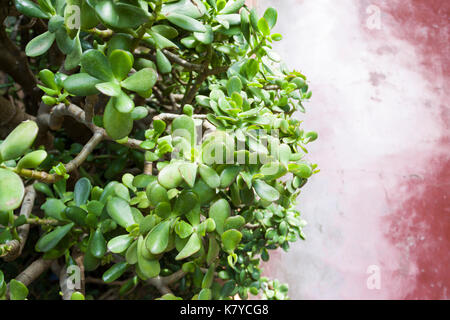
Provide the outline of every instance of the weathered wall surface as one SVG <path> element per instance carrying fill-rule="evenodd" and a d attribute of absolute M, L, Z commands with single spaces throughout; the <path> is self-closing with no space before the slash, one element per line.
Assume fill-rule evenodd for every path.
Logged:
<path fill-rule="evenodd" d="M 307 241 L 296 243 L 288 253 L 275 253 L 265 272 L 290 284 L 290 296 L 294 299 L 449 299 L 450 200 L 449 86 L 450 72 L 450 1 L 444 0 L 253 0 L 261 14 L 267 6 L 276 7 L 280 15 L 275 32 L 284 34 L 284 41 L 275 45 L 276 50 L 291 68 L 303 71 L 309 78 L 313 92 L 312 102 L 307 105 L 307 114 L 298 117 L 305 120 L 306 129 L 319 131 L 320 139 L 309 147 L 311 159 L 318 163 L 322 171 L 311 180 L 302 193 L 299 206 L 309 224 L 306 229 Z M 379 289 L 368 289 L 368 269 L 380 271 L 381 285 Z"/>

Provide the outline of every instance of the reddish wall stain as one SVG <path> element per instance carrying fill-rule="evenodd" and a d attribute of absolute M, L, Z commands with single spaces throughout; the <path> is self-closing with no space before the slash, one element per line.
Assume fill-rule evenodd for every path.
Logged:
<path fill-rule="evenodd" d="M 407 251 L 409 256 L 416 260 L 417 274 L 415 278 L 415 289 L 404 296 L 405 299 L 439 299 L 448 298 L 448 289 L 450 285 L 450 274 L 448 270 L 450 263 L 450 201 L 448 193 L 450 189 L 450 146 L 448 132 L 450 121 L 448 84 L 450 79 L 450 1 L 432 0 L 397 1 L 369 1 L 382 9 L 382 23 L 388 23 L 393 35 L 399 39 L 407 41 L 414 46 L 423 68 L 421 72 L 429 82 L 423 85 L 431 86 L 441 99 L 432 102 L 440 104 L 440 121 L 442 126 L 447 129 L 447 134 L 436 145 L 435 154 L 429 163 L 424 175 L 412 175 L 398 187 L 404 189 L 404 193 L 393 193 L 389 197 L 389 202 L 398 208 L 389 217 L 390 226 L 387 235 L 394 245 L 401 246 Z M 367 36 L 381 38 L 386 35 L 381 32 L 368 32 Z M 371 76 L 371 82 L 376 86 L 380 78 Z M 365 0 L 360 9 L 366 8 L 369 2 Z M 378 49 L 382 56 L 388 47 Z M 441 150 L 447 151 L 443 155 L 439 154 Z M 367 18 L 366 12 L 361 16 Z"/>
<path fill-rule="evenodd" d="M 297 299 L 449 299 L 450 273 L 448 268 L 450 261 L 450 130 L 449 88 L 450 74 L 450 0 L 282 0 L 258 1 L 260 14 L 269 5 L 280 9 L 278 31 L 285 37 L 283 42 L 276 44 L 276 49 L 290 66 L 302 71 L 309 77 L 314 99 L 306 105 L 307 115 L 299 115 L 308 130 L 317 130 L 320 137 L 316 144 L 311 145 L 309 159 L 318 163 L 322 171 L 310 181 L 300 196 L 300 208 L 309 224 L 305 230 L 307 241 L 296 243 L 288 254 L 276 252 L 266 270 L 268 275 L 290 283 L 290 297 Z M 381 290 L 371 290 L 366 286 L 367 268 L 370 264 L 379 266 L 382 274 Z M 381 30 L 367 28 L 368 8 L 371 4 L 380 7 Z"/>

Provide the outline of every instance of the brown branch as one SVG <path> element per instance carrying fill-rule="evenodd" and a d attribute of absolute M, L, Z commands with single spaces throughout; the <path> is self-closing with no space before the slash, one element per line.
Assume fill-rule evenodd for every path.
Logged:
<path fill-rule="evenodd" d="M 15 278 L 16 280 L 21 282 L 25 285 L 27 286 L 29 285 L 35 280 L 44 272 L 49 268 L 53 261 L 54 260 L 45 260 L 42 258 L 40 258 L 27 267 L 26 269 Z"/>
<path fill-rule="evenodd" d="M 3 23 L 4 19 L 8 16 L 8 11 L 9 9 L 7 5 L 2 4 L 0 11 L 0 46 L 1 50 L 0 59 L 0 69 L 10 75 L 23 89 L 26 94 L 31 97 L 31 102 L 27 105 L 29 109 L 29 113 L 35 115 L 38 107 L 36 103 L 37 93 L 35 89 L 37 81 L 29 66 L 27 57 L 24 52 L 13 43 L 8 36 Z"/>
<path fill-rule="evenodd" d="M 182 269 L 181 269 L 168 276 L 162 277 L 159 276 L 154 278 L 148 279 L 147 282 L 148 283 L 152 285 L 158 289 L 162 295 L 164 295 L 172 292 L 168 286 L 172 284 L 183 278 L 186 274 Z"/>

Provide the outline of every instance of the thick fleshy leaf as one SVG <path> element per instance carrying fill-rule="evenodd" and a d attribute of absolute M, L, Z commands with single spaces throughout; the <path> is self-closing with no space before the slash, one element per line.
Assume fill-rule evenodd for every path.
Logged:
<path fill-rule="evenodd" d="M 260 169 L 260 175 L 261 173 L 263 179 L 268 181 L 275 180 L 281 177 L 286 173 L 287 173 L 287 170 L 285 166 L 278 162 L 271 162 L 263 165 Z"/>
<path fill-rule="evenodd" d="M 274 188 L 265 182 L 261 180 L 257 180 L 253 181 L 253 186 L 256 192 L 261 199 L 271 202 L 278 200 L 280 196 L 279 192 Z"/>
<path fill-rule="evenodd" d="M 45 203 L 41 205 L 41 210 L 44 210 L 46 216 L 58 220 L 64 220 L 64 217 L 63 213 L 66 207 L 63 201 L 59 199 L 48 198 Z"/>
<path fill-rule="evenodd" d="M 51 16 L 49 13 L 43 11 L 37 4 L 30 0 L 15 0 L 15 5 L 17 10 L 27 16 L 31 17 L 47 19 Z"/>
<path fill-rule="evenodd" d="M 35 190 L 44 194 L 48 196 L 46 197 L 53 198 L 54 198 L 54 196 L 53 192 L 49 186 L 48 184 L 41 182 L 35 182 L 33 185 L 33 186 Z"/>
<path fill-rule="evenodd" d="M 202 205 L 208 204 L 216 195 L 216 190 L 211 188 L 201 179 L 197 179 L 197 181 L 193 189 L 194 193 L 198 196 L 201 206 Z"/>
<path fill-rule="evenodd" d="M 182 14 L 170 12 L 169 14 L 168 12 L 167 18 L 171 23 L 183 29 L 194 32 L 206 32 L 206 29 L 204 25 L 200 22 L 188 16 L 186 16 Z"/>
<path fill-rule="evenodd" d="M 171 207 L 170 203 L 166 202 L 160 202 L 155 208 L 155 214 L 163 219 L 165 219 L 169 217 L 171 213 Z"/>
<path fill-rule="evenodd" d="M 96 84 L 103 82 L 98 79 L 93 77 L 86 73 L 77 73 L 66 78 L 63 83 L 64 88 L 71 94 L 77 96 L 86 96 L 98 94 L 98 90 L 96 88 Z"/>
<path fill-rule="evenodd" d="M 126 252 L 125 257 L 127 262 L 132 265 L 137 263 L 137 247 L 138 241 L 136 240 L 130 245 Z"/>
<path fill-rule="evenodd" d="M 237 230 L 233 229 L 231 229 L 224 232 L 221 237 L 223 246 L 226 252 L 233 252 L 236 248 L 242 239 L 242 233 Z"/>
<path fill-rule="evenodd" d="M 110 54 L 109 59 L 114 75 L 117 80 L 121 81 L 126 78 L 132 67 L 134 62 L 134 57 L 130 52 L 120 49 L 116 49 Z"/>
<path fill-rule="evenodd" d="M 36 57 L 41 55 L 48 51 L 48 50 L 52 45 L 55 39 L 55 34 L 48 31 L 31 40 L 27 45 L 25 49 L 26 55 L 32 57 Z"/>
<path fill-rule="evenodd" d="M 202 245 L 201 240 L 195 231 L 190 237 L 187 243 L 186 244 L 176 257 L 175 259 L 177 260 L 181 260 L 186 258 L 196 253 L 200 250 Z"/>
<path fill-rule="evenodd" d="M 172 221 L 163 221 L 154 227 L 150 232 L 146 240 L 145 244 L 148 250 L 153 254 L 159 254 L 163 252 L 167 247 L 169 243 L 170 227 Z"/>
<path fill-rule="evenodd" d="M 152 278 L 158 276 L 160 272 L 160 265 L 158 260 L 154 259 L 149 259 L 144 256 L 144 254 L 143 250 L 146 250 L 145 244 L 143 239 L 141 235 L 138 240 L 137 257 L 137 261 L 139 269 L 143 276 L 147 278 Z"/>
<path fill-rule="evenodd" d="M 45 160 L 47 156 L 47 152 L 44 150 L 37 150 L 27 154 L 19 161 L 17 165 L 17 169 L 21 169 L 25 168 L 28 169 L 32 169 L 36 168 Z"/>
<path fill-rule="evenodd" d="M 205 288 L 201 290 L 198 295 L 198 300 L 211 300 L 212 298 L 212 294 L 211 289 L 209 289 Z"/>
<path fill-rule="evenodd" d="M 59 90 L 58 86 L 56 85 L 55 78 L 55 74 L 51 71 L 47 69 L 44 69 L 39 72 L 39 78 L 41 81 L 45 86 L 54 90 L 57 91 Z"/>
<path fill-rule="evenodd" d="M 234 76 L 229 79 L 227 83 L 227 88 L 228 96 L 230 96 L 231 97 L 234 92 L 235 92 L 239 93 L 242 89 L 242 83 L 238 76 Z"/>
<path fill-rule="evenodd" d="M 56 44 L 63 54 L 67 55 L 67 54 L 71 53 L 75 46 L 76 40 L 75 38 L 73 39 L 69 36 L 64 28 L 59 28 L 61 29 L 56 30 L 55 35 Z M 49 30 L 52 32 L 50 29 Z"/>
<path fill-rule="evenodd" d="M 177 45 L 162 35 L 157 32 L 150 31 L 148 32 L 151 37 L 156 45 L 156 47 L 159 49 L 170 48 L 177 48 Z M 162 25 L 159 26 L 163 27 L 162 26 L 171 28 L 173 27 Z M 176 31 L 177 30 L 173 28 L 173 30 L 175 30 Z"/>
<path fill-rule="evenodd" d="M 214 237 L 209 237 L 209 239 L 208 252 L 206 257 L 206 261 L 208 265 L 212 263 L 219 255 L 220 251 L 220 247 L 217 241 Z"/>
<path fill-rule="evenodd" d="M 237 12 L 240 8 L 242 8 L 245 3 L 245 0 L 231 0 L 233 1 L 228 1 L 226 5 L 220 12 L 222 14 L 229 14 Z"/>
<path fill-rule="evenodd" d="M 237 230 L 243 227 L 245 223 L 245 221 L 244 217 L 237 215 L 236 216 L 232 216 L 226 219 L 224 225 L 224 230 L 235 229 Z"/>
<path fill-rule="evenodd" d="M 70 206 L 65 208 L 64 213 L 67 218 L 74 222 L 78 225 L 84 226 L 86 224 L 85 221 L 88 213 L 83 209 L 79 207 L 74 206 Z"/>
<path fill-rule="evenodd" d="M 183 180 L 183 179 L 178 169 L 178 163 L 167 164 L 159 173 L 158 176 L 158 181 L 164 188 L 169 189 L 175 188 L 180 185 Z"/>
<path fill-rule="evenodd" d="M 124 91 L 120 91 L 119 94 L 111 99 L 115 109 L 119 112 L 124 114 L 128 114 L 131 118 L 132 119 L 130 112 L 134 109 L 134 105 L 135 106 L 133 101 Z"/>
<path fill-rule="evenodd" d="M 209 210 L 209 217 L 213 219 L 216 225 L 216 229 L 219 234 L 223 234 L 225 221 L 231 214 L 231 209 L 230 205 L 227 200 L 223 199 L 219 199 L 214 203 L 211 206 Z"/>
<path fill-rule="evenodd" d="M 135 28 L 143 24 L 148 21 L 149 17 L 149 13 L 137 6 L 132 5 L 124 3 L 120 3 L 113 1 L 109 1 L 98 1 L 95 6 L 95 10 L 99 18 L 107 25 L 116 28 L 122 29 L 131 28 Z"/>
<path fill-rule="evenodd" d="M 213 42 L 214 38 L 214 33 L 211 26 L 205 26 L 206 31 L 204 32 L 194 32 L 193 35 L 195 39 L 204 44 L 210 44 Z"/>
<path fill-rule="evenodd" d="M 167 194 L 167 190 L 157 182 L 148 185 L 147 189 L 146 190 L 147 197 L 152 205 L 155 206 L 162 202 L 169 202 L 169 199 Z"/>
<path fill-rule="evenodd" d="M 72 293 L 70 300 L 76 301 L 79 300 L 85 300 L 85 298 L 83 294 L 77 291 L 76 291 Z"/>
<path fill-rule="evenodd" d="M 96 229 L 92 235 L 92 236 L 89 241 L 88 248 L 92 255 L 97 258 L 101 258 L 105 255 L 107 248 L 106 240 L 105 239 L 102 233 L 100 228 L 99 228 L 97 229 Z"/>
<path fill-rule="evenodd" d="M 136 223 L 135 221 L 129 205 L 124 199 L 117 197 L 112 197 L 107 204 L 107 211 L 110 217 L 121 226 L 124 228 L 126 228 Z"/>
<path fill-rule="evenodd" d="M 180 194 L 176 200 L 173 211 L 175 215 L 181 215 L 186 214 L 192 210 L 193 209 L 194 209 L 198 202 L 198 197 L 194 192 L 185 190 L 180 193 Z"/>
<path fill-rule="evenodd" d="M 109 136 L 114 140 L 118 140 L 123 138 L 127 136 L 131 133 L 133 126 L 133 121 L 131 113 L 121 113 L 115 108 L 112 100 L 116 98 L 112 98 L 108 103 L 105 109 L 103 117 L 103 121 L 104 127 Z"/>
<path fill-rule="evenodd" d="M 157 49 L 156 54 L 156 64 L 159 72 L 163 74 L 170 73 L 172 69 L 172 66 L 169 60 L 168 59 L 160 49 Z"/>
<path fill-rule="evenodd" d="M 156 82 L 157 78 L 157 74 L 156 71 L 150 68 L 145 68 L 135 73 L 126 79 L 121 83 L 122 87 L 132 91 L 139 92 L 146 91 L 152 88 Z"/>
<path fill-rule="evenodd" d="M 12 160 L 17 158 L 25 153 L 32 145 L 37 135 L 38 131 L 38 127 L 35 121 L 27 120 L 18 125 L 6 138 L 0 145 L 0 159 L 3 161 Z"/>
<path fill-rule="evenodd" d="M 181 115 L 173 120 L 171 129 L 172 131 L 172 137 L 182 137 L 188 141 L 189 143 L 190 141 L 191 146 L 194 146 L 196 138 L 195 122 L 192 118 L 186 115 Z"/>
<path fill-rule="evenodd" d="M 257 25 L 258 23 L 258 29 L 266 36 L 270 35 L 270 28 L 266 19 L 264 17 L 260 19 L 259 18 Z"/>
<path fill-rule="evenodd" d="M 18 175 L 11 171 L 6 169 L 0 168 L 0 211 L 7 211 L 17 209 L 21 205 L 25 192 L 23 183 L 21 179 Z"/>
<path fill-rule="evenodd" d="M 210 288 L 213 282 L 214 278 L 215 269 L 215 265 L 213 263 L 208 269 L 202 281 L 202 285 L 201 285 L 203 289 Z"/>
<path fill-rule="evenodd" d="M 55 228 L 52 232 L 46 234 L 41 238 L 40 238 L 36 244 L 36 251 L 41 252 L 47 252 L 54 248 L 62 239 L 63 238 L 67 235 L 74 225 L 74 223 L 70 223 L 63 226 L 59 226 Z"/>
<path fill-rule="evenodd" d="M 131 244 L 133 243 L 134 239 L 132 236 L 128 235 L 120 235 L 108 241 L 107 246 L 107 247 L 110 252 L 117 253 L 121 253 L 128 249 Z"/>
<path fill-rule="evenodd" d="M 206 7 L 201 0 L 181 0 L 165 4 L 162 8 L 161 13 L 165 15 L 171 12 L 175 12 L 183 14 L 189 16 L 193 18 L 199 18 L 203 16 L 207 11 Z"/>
<path fill-rule="evenodd" d="M 238 166 L 228 166 L 221 172 L 220 179 L 220 187 L 222 188 L 226 188 L 230 186 L 236 179 L 238 175 L 242 168 Z"/>
<path fill-rule="evenodd" d="M 79 179 L 75 185 L 74 190 L 74 200 L 77 206 L 80 206 L 86 203 L 90 196 L 90 194 L 92 187 L 91 183 L 89 179 L 85 177 Z"/>
<path fill-rule="evenodd" d="M 174 229 L 177 235 L 182 239 L 184 239 L 191 235 L 193 231 L 193 227 L 188 223 L 182 220 L 181 220 L 179 221 L 178 221 Z"/>
<path fill-rule="evenodd" d="M 209 187 L 214 189 L 219 187 L 220 185 L 220 178 L 216 171 L 210 167 L 202 164 L 200 164 L 199 167 L 199 174 Z"/>
<path fill-rule="evenodd" d="M 114 81 L 114 75 L 112 71 L 111 64 L 107 58 L 101 51 L 93 49 L 85 51 L 81 57 L 81 65 L 84 71 L 90 75 L 105 82 Z"/>
<path fill-rule="evenodd" d="M 10 295 L 10 299 L 13 300 L 25 300 L 28 295 L 28 288 L 21 282 L 15 279 L 12 279 L 9 284 Z"/>
<path fill-rule="evenodd" d="M 184 180 L 191 188 L 194 186 L 196 178 L 197 170 L 197 165 L 194 163 L 183 163 L 178 166 L 181 175 Z"/>
<path fill-rule="evenodd" d="M 125 262 L 120 262 L 115 264 L 110 268 L 103 274 L 102 279 L 105 283 L 109 283 L 114 281 L 121 277 L 125 272 L 129 266 L 127 262 L 123 261 Z"/>
<path fill-rule="evenodd" d="M 293 173 L 298 177 L 307 179 L 307 178 L 311 177 L 312 173 L 312 170 L 310 166 L 304 163 L 298 163 L 300 164 L 292 163 L 288 165 L 289 171 Z"/>
<path fill-rule="evenodd" d="M 177 37 L 179 33 L 178 33 L 177 29 L 167 25 L 161 25 L 156 25 L 152 26 L 151 30 L 156 33 L 166 38 L 167 39 L 172 39 Z"/>
<path fill-rule="evenodd" d="M 270 7 L 268 8 L 267 8 L 263 16 L 266 20 L 270 29 L 272 29 L 275 25 L 277 21 L 277 12 L 274 8 Z"/>
<path fill-rule="evenodd" d="M 147 116 L 149 112 L 147 108 L 148 107 L 140 106 L 134 108 L 131 113 L 133 120 L 135 121 L 143 119 Z"/>
<path fill-rule="evenodd" d="M 102 93 L 108 96 L 115 97 L 119 96 L 122 93 L 120 85 L 114 82 L 105 82 L 97 84 L 94 86 Z"/>
<path fill-rule="evenodd" d="M 90 252 L 90 250 L 87 250 L 84 256 L 84 260 L 83 261 L 85 269 L 85 271 L 93 271 L 98 268 L 99 264 L 100 266 L 101 259 L 99 259 L 93 256 Z"/>

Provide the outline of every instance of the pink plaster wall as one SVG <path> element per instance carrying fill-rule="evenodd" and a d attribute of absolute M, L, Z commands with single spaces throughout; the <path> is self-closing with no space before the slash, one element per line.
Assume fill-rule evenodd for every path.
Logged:
<path fill-rule="evenodd" d="M 290 284 L 290 296 L 294 299 L 448 299 L 450 284 L 449 260 L 450 238 L 450 169 L 449 108 L 450 50 L 449 38 L 450 0 L 253 0 L 261 14 L 268 5 L 278 9 L 279 19 L 275 32 L 283 33 L 284 40 L 275 45 L 275 49 L 291 68 L 303 71 L 309 79 L 314 94 L 305 114 L 296 115 L 305 121 L 305 129 L 319 131 L 320 139 L 310 146 L 310 159 L 320 164 L 321 172 L 310 180 L 299 199 L 299 206 L 309 224 L 305 229 L 308 239 L 293 245 L 289 253 L 276 252 L 266 269 L 266 273 Z M 379 267 L 381 278 L 381 289 L 370 290 L 367 286 L 367 268 L 372 265 Z M 380 10 L 380 29 L 369 29 L 367 22 L 373 17 L 373 8 Z"/>

